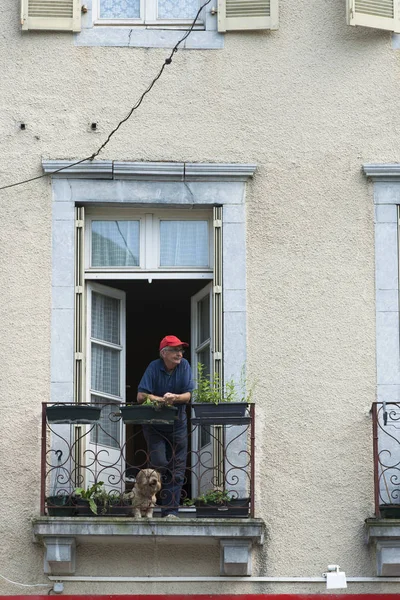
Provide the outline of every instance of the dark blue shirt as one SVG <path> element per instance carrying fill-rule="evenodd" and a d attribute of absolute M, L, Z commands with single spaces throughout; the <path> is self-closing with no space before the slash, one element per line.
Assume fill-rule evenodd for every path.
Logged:
<path fill-rule="evenodd" d="M 151 362 L 143 375 L 138 387 L 138 392 L 146 393 L 162 397 L 165 393 L 169 392 L 177 394 L 181 394 L 193 391 L 194 385 L 191 368 L 187 360 L 183 358 L 180 363 L 171 373 L 168 373 L 163 360 L 160 358 Z M 178 410 L 178 416 L 180 420 L 184 420 L 186 415 L 186 404 L 177 404 Z"/>

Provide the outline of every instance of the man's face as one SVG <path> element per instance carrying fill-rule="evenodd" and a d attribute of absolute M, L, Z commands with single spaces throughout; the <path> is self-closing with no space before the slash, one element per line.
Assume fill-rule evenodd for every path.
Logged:
<path fill-rule="evenodd" d="M 180 364 L 184 354 L 184 350 L 182 346 L 178 346 L 171 348 L 165 348 L 162 354 L 164 361 L 166 365 L 169 369 L 173 368 Z"/>

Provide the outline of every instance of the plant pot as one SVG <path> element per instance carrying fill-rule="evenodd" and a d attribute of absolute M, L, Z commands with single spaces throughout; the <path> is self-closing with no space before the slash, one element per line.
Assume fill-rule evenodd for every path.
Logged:
<path fill-rule="evenodd" d="M 91 509 L 88 500 L 81 498 L 76 498 L 76 515 L 80 517 L 82 516 L 86 517 L 91 516 L 89 517 L 93 517 L 97 516 Z"/>
<path fill-rule="evenodd" d="M 121 406 L 120 409 L 123 421 L 128 424 L 166 424 L 173 423 L 177 418 L 178 409 L 175 407 L 167 406 L 157 407 L 146 405 L 136 404 L 138 405 Z"/>
<path fill-rule="evenodd" d="M 196 518 L 249 518 L 249 505 L 250 501 L 249 498 L 239 498 L 237 499 L 233 499 L 224 504 L 210 503 L 206 504 L 200 503 L 196 503 Z"/>
<path fill-rule="evenodd" d="M 65 424 L 90 424 L 99 420 L 101 411 L 101 407 L 84 404 L 72 404 L 68 405 L 64 404 L 55 404 L 57 405 L 47 406 L 46 412 L 48 423 Z"/>
<path fill-rule="evenodd" d="M 75 505 L 74 501 L 70 496 L 63 494 L 52 496 L 46 497 L 46 503 L 47 511 L 49 516 L 57 516 L 61 517 L 74 516 L 75 514 Z"/>
<path fill-rule="evenodd" d="M 217 404 L 209 403 L 193 403 L 192 405 L 196 420 L 205 424 L 245 424 L 250 422 L 250 418 L 248 415 L 248 403 L 243 402 L 231 403 L 226 402 Z"/>
<path fill-rule="evenodd" d="M 381 505 L 379 506 L 381 518 L 385 519 L 400 519 L 400 505 L 392 504 L 393 505 L 388 504 L 386 505 Z"/>

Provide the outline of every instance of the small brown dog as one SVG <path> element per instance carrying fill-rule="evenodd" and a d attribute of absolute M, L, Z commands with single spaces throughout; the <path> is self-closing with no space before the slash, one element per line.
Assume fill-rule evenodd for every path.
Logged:
<path fill-rule="evenodd" d="M 132 506 L 131 512 L 135 518 L 145 517 L 150 518 L 153 516 L 153 509 L 156 503 L 156 494 L 161 488 L 161 478 L 159 473 L 153 469 L 143 469 L 137 474 L 135 485 L 129 493 L 125 494 L 125 498 L 131 502 Z"/>

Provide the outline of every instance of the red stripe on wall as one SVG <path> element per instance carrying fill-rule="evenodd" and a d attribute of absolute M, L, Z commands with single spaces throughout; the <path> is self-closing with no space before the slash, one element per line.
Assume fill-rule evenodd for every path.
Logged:
<path fill-rule="evenodd" d="M 127 598 L 134 600 L 163 600 L 167 595 L 169 600 L 276 600 L 321 600 L 319 599 L 331 600 L 347 598 L 351 597 L 351 600 L 371 600 L 375 599 L 384 600 L 400 600 L 400 594 L 378 594 L 374 593 L 358 594 L 344 593 L 342 594 L 241 594 L 203 594 L 199 595 L 195 594 L 186 594 L 134 595 L 130 594 L 122 595 L 80 595 L 52 594 L 63 600 L 127 600 Z M 0 600 L 49 600 L 49 596 L 47 595 L 22 595 L 0 596 Z M 51 581 L 48 586 L 51 587 Z"/>

